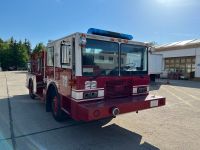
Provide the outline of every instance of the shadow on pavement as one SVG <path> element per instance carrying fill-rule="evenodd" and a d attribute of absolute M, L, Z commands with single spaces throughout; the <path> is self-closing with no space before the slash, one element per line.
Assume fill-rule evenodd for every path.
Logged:
<path fill-rule="evenodd" d="M 171 86 L 176 86 L 189 88 L 193 88 L 200 89 L 200 82 L 198 81 L 183 80 L 171 80 L 169 81 Z"/>
<path fill-rule="evenodd" d="M 161 85 L 163 85 L 157 82 L 151 82 L 149 88 L 150 91 L 159 90 Z"/>
<path fill-rule="evenodd" d="M 13 71 L 13 73 L 18 74 L 27 74 L 28 71 L 26 70 L 22 71 Z"/>
<path fill-rule="evenodd" d="M 158 150 L 158 148 L 145 141 L 141 141 L 142 139 L 142 135 L 136 133 L 126 129 L 116 124 L 108 124 L 104 126 L 101 126 L 98 121 L 92 122 L 79 122 L 69 119 L 61 123 L 55 121 L 50 113 L 45 112 L 44 104 L 37 100 L 33 100 L 28 97 L 28 95 L 17 95 L 10 98 L 12 110 L 13 124 L 15 136 L 16 145 L 17 149 L 30 149 L 28 150 L 43 149 L 53 150 L 57 149 L 62 150 L 62 149 L 73 150 L 90 150 L 107 149 L 127 149 L 125 150 L 134 149 L 139 149 Z"/>
<path fill-rule="evenodd" d="M 189 88 L 193 88 L 200 89 L 200 82 L 198 81 L 182 80 L 174 80 L 160 79 L 159 81 L 155 82 L 151 82 L 150 87 L 150 91 L 153 90 L 157 90 L 161 87 L 159 86 L 166 84 L 172 86 L 184 87 Z M 169 83 L 169 84 L 167 83 L 168 81 Z"/>
<path fill-rule="evenodd" d="M 25 137 L 16 139 L 17 143 L 17 147 L 20 149 L 40 149 L 44 148 L 50 150 L 58 149 L 77 150 L 94 150 L 115 149 L 138 150 L 142 149 L 143 150 L 158 150 L 160 149 L 152 145 L 147 142 L 141 143 L 142 137 L 142 136 L 136 133 L 130 131 L 115 124 L 113 124 L 102 127 L 95 123 L 87 123 L 87 124 L 76 126 L 74 126 L 59 130 L 55 130 L 53 131 L 35 135 Z"/>

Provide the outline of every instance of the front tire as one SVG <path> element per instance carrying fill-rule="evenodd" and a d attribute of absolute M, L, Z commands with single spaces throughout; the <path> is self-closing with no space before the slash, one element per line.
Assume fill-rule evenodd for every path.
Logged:
<path fill-rule="evenodd" d="M 52 114 L 56 121 L 60 121 L 59 122 L 63 120 L 62 110 L 61 109 L 61 104 L 59 95 L 56 93 L 54 93 L 51 98 L 51 104 L 52 110 Z"/>

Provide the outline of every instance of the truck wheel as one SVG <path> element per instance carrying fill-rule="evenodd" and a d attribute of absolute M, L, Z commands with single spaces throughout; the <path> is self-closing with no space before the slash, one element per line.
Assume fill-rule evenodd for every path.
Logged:
<path fill-rule="evenodd" d="M 58 95 L 59 94 L 53 94 L 52 98 L 51 99 L 52 113 L 52 114 L 56 121 L 60 121 L 59 122 L 63 120 L 63 117 L 61 107 L 60 99 Z"/>
<path fill-rule="evenodd" d="M 153 82 L 157 81 L 156 80 L 156 75 L 155 74 L 151 74 L 150 76 L 150 80 Z"/>
<path fill-rule="evenodd" d="M 29 97 L 30 95 L 31 99 L 35 99 L 35 96 L 33 92 L 33 83 L 34 82 L 30 81 L 29 86 Z"/>

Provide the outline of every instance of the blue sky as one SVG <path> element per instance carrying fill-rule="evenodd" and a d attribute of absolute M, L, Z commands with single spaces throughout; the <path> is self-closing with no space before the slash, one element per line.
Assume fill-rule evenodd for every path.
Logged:
<path fill-rule="evenodd" d="M 86 32 L 88 28 L 92 27 L 114 31 L 125 33 L 132 34 L 135 40 L 140 41 L 154 41 L 160 44 L 189 39 L 200 38 L 200 0 L 1 0 L 0 9 L 0 37 L 5 40 L 12 36 L 18 40 L 28 38 L 34 47 L 36 43 L 41 42 L 46 43 L 47 41 L 59 38 L 75 32 Z"/>

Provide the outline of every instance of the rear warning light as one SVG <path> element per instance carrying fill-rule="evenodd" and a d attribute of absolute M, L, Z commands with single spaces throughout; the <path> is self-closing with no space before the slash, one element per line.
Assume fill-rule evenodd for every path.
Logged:
<path fill-rule="evenodd" d="M 114 42 L 116 40 L 113 38 L 111 38 L 111 41 Z"/>
<path fill-rule="evenodd" d="M 85 34 L 81 34 L 81 37 L 86 37 L 86 35 Z"/>
<path fill-rule="evenodd" d="M 80 37 L 79 44 L 83 49 L 85 47 L 87 42 L 86 37 L 83 33 Z"/>
<path fill-rule="evenodd" d="M 125 39 L 124 42 L 125 43 L 127 44 L 128 42 L 129 41 Z"/>

